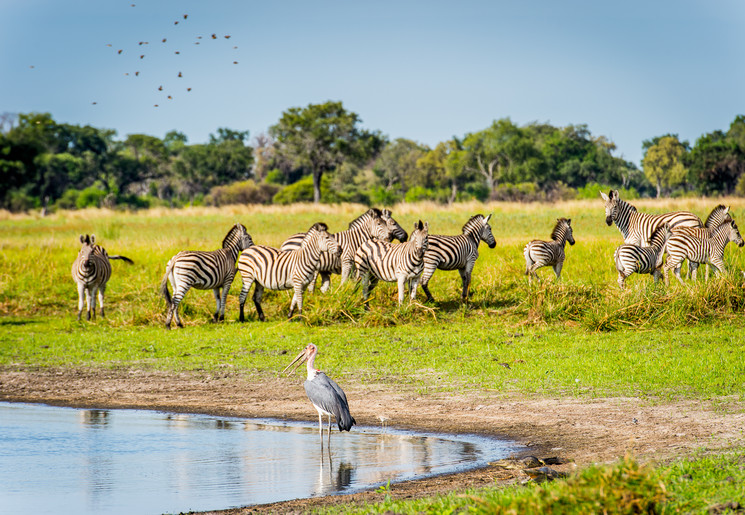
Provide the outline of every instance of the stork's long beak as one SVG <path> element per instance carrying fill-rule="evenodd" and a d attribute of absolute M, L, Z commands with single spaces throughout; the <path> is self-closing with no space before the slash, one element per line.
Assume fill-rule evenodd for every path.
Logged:
<path fill-rule="evenodd" d="M 283 371 L 283 373 L 287 371 L 291 366 L 295 365 L 291 371 L 286 375 L 290 375 L 303 363 L 304 363 L 307 358 L 307 354 L 306 349 L 303 349 L 294 359 Z"/>

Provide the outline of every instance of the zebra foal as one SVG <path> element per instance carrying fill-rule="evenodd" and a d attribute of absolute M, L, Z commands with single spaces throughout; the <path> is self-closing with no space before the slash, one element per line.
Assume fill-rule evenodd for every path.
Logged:
<path fill-rule="evenodd" d="M 105 317 L 104 304 L 104 297 L 106 286 L 112 272 L 110 260 L 119 259 L 130 264 L 134 263 L 130 258 L 118 255 L 114 256 L 109 256 L 104 248 L 95 243 L 95 235 L 80 235 L 81 247 L 75 260 L 72 265 L 71 273 L 78 290 L 78 312 L 77 319 L 80 320 L 83 308 L 84 300 L 87 308 L 87 320 L 95 319 L 96 295 L 98 295 L 101 316 Z"/>
<path fill-rule="evenodd" d="M 741 248 L 745 243 L 734 220 L 719 226 L 710 237 L 702 238 L 683 233 L 674 233 L 667 242 L 668 258 L 664 266 L 665 280 L 666 285 L 669 284 L 668 277 L 669 271 L 673 270 L 679 282 L 683 283 L 680 273 L 680 265 L 685 258 L 691 262 L 708 264 L 719 272 L 725 271 L 723 258 L 725 247 L 730 242 L 734 242 Z M 706 271 L 706 279 L 708 280 L 709 267 Z"/>
<path fill-rule="evenodd" d="M 529 282 L 531 282 L 533 277 L 539 279 L 536 272 L 539 268 L 547 266 L 552 266 L 556 276 L 557 281 L 559 281 L 565 258 L 565 245 L 567 241 L 572 245 L 574 245 L 573 231 L 571 225 L 571 219 L 563 218 L 559 218 L 556 223 L 552 231 L 550 241 L 537 240 L 533 240 L 525 245 L 523 252 L 526 264 L 526 268 L 525 275 L 529 275 Z"/>
<path fill-rule="evenodd" d="M 252 246 L 253 242 L 244 225 L 237 223 L 228 232 L 222 241 L 222 248 L 212 251 L 182 251 L 178 253 L 169 260 L 166 267 L 166 272 L 161 282 L 160 290 L 167 304 L 165 327 L 169 330 L 174 316 L 178 327 L 183 327 L 178 311 L 179 305 L 190 288 L 213 291 L 216 302 L 216 310 L 212 318 L 216 322 L 224 319 L 227 296 L 234 278 L 236 261 L 241 251 Z M 173 296 L 169 293 L 168 286 L 169 280 L 173 289 Z"/>
<path fill-rule="evenodd" d="M 489 223 L 491 214 L 486 217 L 478 213 L 469 219 L 463 227 L 461 235 L 454 236 L 436 235 L 428 235 L 428 247 L 424 255 L 424 267 L 420 282 L 421 286 L 427 297 L 427 301 L 433 302 L 434 300 L 428 287 L 428 283 L 437 269 L 446 270 L 458 270 L 462 280 L 462 300 L 466 302 L 469 292 L 472 272 L 478 256 L 478 247 L 482 239 L 491 249 L 497 245 Z"/>
<path fill-rule="evenodd" d="M 398 283 L 398 300 L 399 306 L 403 304 L 405 285 L 410 279 L 410 299 L 415 300 L 417 286 L 424 267 L 424 255 L 428 247 L 428 224 L 420 221 L 414 224 L 414 231 L 406 243 L 393 244 L 377 240 L 369 240 L 363 243 L 357 250 L 355 257 L 355 263 L 357 270 L 357 277 L 362 280 L 364 307 L 368 309 L 369 292 L 374 288 L 379 280 Z"/>
<path fill-rule="evenodd" d="M 322 252 L 317 274 L 321 273 L 322 281 L 321 291 L 325 293 L 330 288 L 330 274 L 341 274 L 341 283 L 344 284 L 349 278 L 354 267 L 354 257 L 357 249 L 365 241 L 371 238 L 375 238 L 386 241 L 397 239 L 404 242 L 409 236 L 392 217 L 390 211 L 372 208 L 351 222 L 348 229 L 337 233 L 333 235 L 341 248 L 342 252 L 340 256 L 326 252 Z M 289 237 L 279 249 L 285 251 L 295 250 L 299 248 L 306 233 L 299 233 Z M 317 273 L 308 286 L 308 291 L 313 291 Z"/>
<path fill-rule="evenodd" d="M 667 222 L 673 230 L 679 227 L 702 227 L 703 223 L 695 214 L 685 211 L 679 211 L 655 215 L 637 212 L 637 208 L 625 201 L 621 200 L 617 190 L 611 190 L 607 196 L 604 192 L 599 192 L 605 202 L 606 224 L 610 227 L 614 222 L 624 238 L 624 243 L 642 246 L 647 246 L 653 233 Z"/>
<path fill-rule="evenodd" d="M 642 246 L 631 244 L 624 244 L 616 248 L 614 255 L 614 261 L 616 269 L 618 272 L 618 284 L 623 291 L 625 284 L 625 279 L 634 273 L 645 274 L 652 274 L 655 283 L 659 280 L 662 274 L 660 270 L 662 266 L 662 262 L 665 251 L 665 246 L 671 235 L 670 225 L 666 223 L 654 232 L 649 246 Z"/>
<path fill-rule="evenodd" d="M 306 233 L 299 248 L 291 251 L 282 251 L 268 246 L 256 245 L 243 252 L 238 261 L 238 267 L 243 283 L 239 298 L 240 312 L 240 321 L 244 322 L 244 305 L 251 286 L 255 283 L 253 298 L 259 320 L 264 322 L 265 318 L 261 305 L 261 301 L 264 289 L 277 290 L 293 289 L 294 293 L 291 303 L 288 318 L 291 318 L 296 307 L 300 315 L 302 312 L 304 291 L 315 277 L 323 251 L 339 255 L 342 249 L 337 242 L 328 232 L 327 224 L 317 222 Z"/>

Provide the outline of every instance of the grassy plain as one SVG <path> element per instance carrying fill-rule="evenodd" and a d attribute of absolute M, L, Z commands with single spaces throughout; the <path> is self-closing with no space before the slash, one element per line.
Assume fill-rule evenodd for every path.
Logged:
<path fill-rule="evenodd" d="M 256 243 L 278 246 L 287 235 L 306 230 L 315 221 L 325 221 L 333 232 L 345 229 L 348 222 L 366 209 L 360 205 L 324 206 L 198 208 L 127 213 L 99 210 L 58 213 L 46 218 L 0 214 L 0 369 L 47 367 L 147 368 L 171 371 L 207 371 L 229 366 L 246 375 L 272 375 L 309 341 L 320 345 L 324 370 L 341 382 L 402 384 L 421 392 L 484 391 L 540 397 L 639 397 L 655 402 L 684 399 L 713 401 L 726 410 L 741 410 L 745 394 L 745 366 L 743 338 L 745 295 L 741 270 L 745 269 L 745 254 L 732 244 L 724 252 L 729 272 L 707 283 L 688 284 L 654 285 L 649 276 L 632 276 L 624 293 L 619 291 L 611 255 L 622 238 L 617 228 L 606 226 L 601 200 L 547 204 L 469 204 L 444 207 L 432 204 L 398 205 L 393 214 L 408 232 L 418 219 L 429 221 L 432 234 L 457 234 L 471 214 L 493 212 L 492 227 L 498 246 L 492 250 L 482 245 L 474 274 L 470 304 L 459 303 L 460 279 L 457 273 L 437 271 L 429 286 L 438 302 L 397 307 L 395 284 L 382 284 L 374 291 L 369 314 L 362 309 L 361 292 L 352 285 L 338 288 L 338 276 L 332 277 L 333 292 L 307 294 L 303 316 L 287 322 L 290 292 L 266 292 L 263 303 L 268 322 L 258 323 L 250 298 L 246 306 L 248 323 L 236 323 L 240 277 L 233 282 L 224 325 L 208 323 L 215 304 L 211 293 L 192 289 L 181 306 L 185 330 L 163 330 L 164 304 L 157 291 L 168 259 L 181 249 L 216 249 L 234 222 L 245 224 Z M 664 493 L 666 509 L 690 511 L 733 498 L 729 490 L 703 478 L 737 466 L 742 480 L 741 458 L 700 456 L 658 469 L 639 468 L 632 462 L 594 469 L 571 485 L 582 488 L 607 474 L 641 478 L 642 498 L 659 501 Z M 76 322 L 77 292 L 69 274 L 81 233 L 93 233 L 110 254 L 123 254 L 136 261 L 132 266 L 116 260 L 106 296 L 107 317 L 92 323 Z M 523 246 L 529 239 L 547 239 L 557 217 L 571 217 L 577 244 L 569 248 L 561 282 L 557 284 L 550 269 L 538 271 L 544 281 L 528 286 L 524 273 Z M 491 490 L 422 501 L 439 513 L 467 505 L 488 511 L 536 494 L 519 489 L 504 492 Z M 668 202 L 640 201 L 633 203 L 648 213 L 687 208 L 704 218 L 718 201 L 683 199 Z M 421 504 L 384 504 L 366 507 L 376 511 L 427 511 Z M 725 199 L 737 221 L 743 219 L 745 200 Z M 667 485 L 681 485 L 673 494 L 655 489 L 663 475 Z M 562 496 L 553 485 L 543 495 Z M 701 477 L 701 481 L 676 480 L 682 476 Z M 699 465 L 697 474 L 685 470 Z M 734 498 L 745 505 L 745 495 Z"/>

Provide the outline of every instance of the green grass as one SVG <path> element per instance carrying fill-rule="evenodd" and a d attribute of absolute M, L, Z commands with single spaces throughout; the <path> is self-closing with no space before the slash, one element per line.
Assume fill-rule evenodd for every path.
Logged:
<path fill-rule="evenodd" d="M 700 455 L 657 467 L 642 465 L 628 457 L 612 465 L 586 467 L 568 478 L 549 483 L 497 488 L 491 487 L 455 492 L 445 495 L 414 500 L 397 500 L 388 485 L 377 490 L 384 497 L 381 502 L 350 506 L 341 505 L 316 511 L 331 514 L 346 513 L 448 514 L 453 513 L 555 514 L 706 513 L 739 513 L 745 506 L 745 492 L 742 488 L 745 478 L 745 454 L 740 452 L 713 456 Z"/>

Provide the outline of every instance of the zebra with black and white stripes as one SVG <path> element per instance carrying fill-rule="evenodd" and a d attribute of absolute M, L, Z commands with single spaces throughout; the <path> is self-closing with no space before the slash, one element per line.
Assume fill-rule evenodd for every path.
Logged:
<path fill-rule="evenodd" d="M 669 271 L 673 270 L 679 282 L 683 283 L 680 273 L 680 265 L 685 258 L 691 262 L 708 264 L 718 272 L 725 272 L 723 256 L 726 245 L 730 242 L 734 242 L 741 248 L 744 244 L 743 239 L 735 222 L 732 220 L 719 226 L 710 237 L 702 238 L 682 233 L 674 233 L 667 242 L 668 258 L 664 266 L 665 280 L 666 285 L 669 284 Z M 709 267 L 706 271 L 706 279 L 708 280 Z"/>
<path fill-rule="evenodd" d="M 614 222 L 624 237 L 624 243 L 642 246 L 647 246 L 654 231 L 666 223 L 670 225 L 671 230 L 681 227 L 702 227 L 703 223 L 698 216 L 690 212 L 684 211 L 678 211 L 655 215 L 637 212 L 637 208 L 625 201 L 621 200 L 617 190 L 611 190 L 607 196 L 604 192 L 599 192 L 605 202 L 606 224 L 610 227 Z"/>
<path fill-rule="evenodd" d="M 354 257 L 357 249 L 365 241 L 371 238 L 375 238 L 385 241 L 390 241 L 394 239 L 406 240 L 407 234 L 390 215 L 390 210 L 386 218 L 383 211 L 373 208 L 351 222 L 348 229 L 337 233 L 333 235 L 342 250 L 341 257 L 327 252 L 322 252 L 318 270 L 322 278 L 321 291 L 325 293 L 330 288 L 330 274 L 341 274 L 341 284 L 345 283 L 351 275 L 354 268 Z M 285 251 L 295 250 L 299 248 L 306 233 L 299 233 L 289 237 L 279 249 Z M 313 291 L 315 280 L 315 275 L 308 286 L 308 291 Z"/>
<path fill-rule="evenodd" d="M 642 246 L 631 244 L 624 244 L 617 247 L 614 253 L 614 261 L 618 276 L 618 284 L 623 291 L 625 285 L 625 279 L 634 273 L 645 274 L 652 274 L 655 283 L 660 279 L 662 262 L 665 251 L 665 246 L 672 234 L 669 223 L 665 223 L 653 233 L 649 246 Z"/>
<path fill-rule="evenodd" d="M 363 243 L 358 249 L 355 256 L 355 264 L 357 268 L 357 277 L 362 280 L 363 292 L 363 301 L 365 309 L 369 309 L 368 301 L 370 292 L 376 285 L 379 280 L 398 283 L 398 300 L 399 306 L 403 304 L 406 281 L 410 281 L 410 300 L 415 300 L 417 286 L 424 267 L 424 256 L 428 246 L 428 235 L 429 225 L 419 220 L 414 226 L 414 230 L 407 242 L 397 244 L 376 240 L 369 240 Z"/>
<path fill-rule="evenodd" d="M 264 289 L 277 290 L 293 289 L 294 293 L 291 303 L 288 318 L 291 318 L 296 307 L 299 314 L 302 314 L 303 302 L 303 294 L 308 285 L 315 277 L 323 251 L 339 255 L 342 249 L 329 232 L 326 223 L 316 223 L 306 233 L 300 248 L 290 251 L 282 251 L 268 246 L 256 245 L 243 252 L 238 261 L 238 267 L 243 283 L 239 298 L 240 312 L 240 321 L 244 322 L 244 305 L 251 286 L 255 283 L 253 298 L 259 320 L 264 322 L 265 318 L 261 305 L 261 301 Z"/>
<path fill-rule="evenodd" d="M 571 223 L 571 219 L 563 218 L 559 218 L 556 223 L 552 231 L 550 241 L 537 240 L 533 240 L 526 244 L 523 251 L 526 264 L 526 268 L 525 275 L 529 275 L 529 282 L 532 282 L 533 277 L 539 280 L 536 270 L 547 265 L 553 267 L 557 281 L 559 280 L 565 259 L 565 245 L 568 240 L 571 246 L 575 244 Z"/>
<path fill-rule="evenodd" d="M 120 259 L 130 264 L 134 263 L 130 258 L 118 255 L 114 256 L 109 256 L 104 248 L 95 243 L 95 235 L 80 235 L 81 247 L 75 260 L 72 265 L 71 273 L 78 290 L 78 312 L 77 319 L 80 320 L 83 308 L 84 300 L 87 308 L 87 320 L 95 319 L 96 295 L 98 295 L 101 317 L 105 316 L 104 303 L 105 290 L 112 271 L 110 260 Z"/>
<path fill-rule="evenodd" d="M 167 309 L 165 325 L 169 330 L 174 316 L 178 327 L 183 327 L 178 311 L 179 305 L 190 288 L 213 291 L 216 302 L 216 310 L 213 316 L 215 322 L 224 320 L 227 297 L 236 272 L 236 261 L 240 253 L 254 244 L 244 225 L 237 223 L 228 232 L 222 241 L 222 248 L 212 251 L 182 251 L 178 253 L 169 260 L 166 267 L 166 272 L 161 282 L 160 290 L 167 304 Z M 173 290 L 173 296 L 169 293 L 168 286 L 169 280 Z"/>
<path fill-rule="evenodd" d="M 468 296 L 473 268 L 478 257 L 478 247 L 482 239 L 491 249 L 497 245 L 489 223 L 491 214 L 486 217 L 478 213 L 470 218 L 462 228 L 462 234 L 454 236 L 438 235 L 429 235 L 428 242 L 428 248 L 424 256 L 424 267 L 420 282 L 421 286 L 427 297 L 427 301 L 433 302 L 434 300 L 428 287 L 428 283 L 437 269 L 446 270 L 458 270 L 462 280 L 462 300 L 466 301 Z"/>
<path fill-rule="evenodd" d="M 729 207 L 720 204 L 711 211 L 706 220 L 703 228 L 683 227 L 679 227 L 673 230 L 673 235 L 682 234 L 688 235 L 696 238 L 703 239 L 710 238 L 718 227 L 723 224 L 728 223 L 733 220 L 731 216 Z M 695 282 L 696 274 L 699 263 L 689 261 L 688 274 Z M 682 263 L 679 263 L 675 273 L 679 276 Z M 708 281 L 708 267 L 706 270 L 706 278 Z"/>

